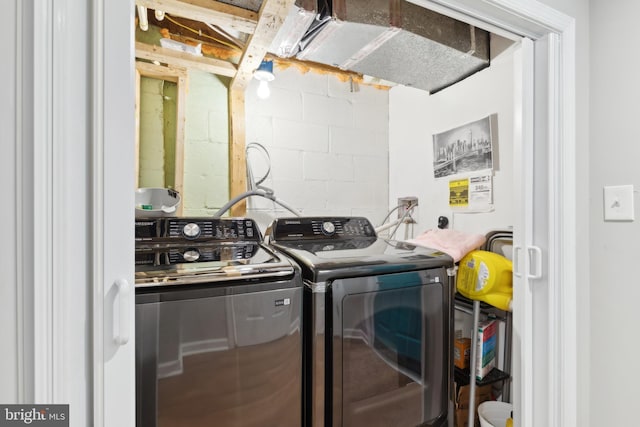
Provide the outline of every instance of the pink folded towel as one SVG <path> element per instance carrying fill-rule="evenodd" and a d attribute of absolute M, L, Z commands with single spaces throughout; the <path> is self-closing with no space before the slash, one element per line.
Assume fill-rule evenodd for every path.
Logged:
<path fill-rule="evenodd" d="M 486 239 L 485 235 L 467 233 L 456 230 L 446 229 L 430 229 L 415 238 L 407 241 L 413 244 L 439 250 L 449 255 L 457 262 L 461 259 L 468 253 L 480 247 L 485 243 Z"/>

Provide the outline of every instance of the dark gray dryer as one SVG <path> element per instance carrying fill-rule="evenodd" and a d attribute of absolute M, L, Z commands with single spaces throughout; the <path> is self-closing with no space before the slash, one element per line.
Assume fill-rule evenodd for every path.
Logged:
<path fill-rule="evenodd" d="M 454 279 L 448 275 L 452 272 L 453 262 L 450 257 L 440 252 L 408 244 L 379 239 L 368 219 L 345 217 L 319 217 L 315 218 L 280 218 L 275 220 L 266 232 L 269 244 L 293 258 L 301 266 L 305 285 L 303 301 L 304 335 L 305 427 L 404 427 L 453 425 L 452 343 Z"/>
<path fill-rule="evenodd" d="M 136 218 L 136 375 L 137 427 L 197 427 L 201 426 L 238 427 L 300 427 L 302 416 L 302 283 L 299 267 L 262 243 L 262 235 L 252 220 L 243 218 L 225 219 L 199 218 Z"/>

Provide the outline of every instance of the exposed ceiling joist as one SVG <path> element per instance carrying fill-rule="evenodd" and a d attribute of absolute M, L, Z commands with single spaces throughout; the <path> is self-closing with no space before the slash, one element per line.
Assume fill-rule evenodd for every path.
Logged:
<path fill-rule="evenodd" d="M 230 77 L 235 77 L 237 70 L 235 65 L 227 61 L 206 57 L 197 57 L 187 53 L 165 48 L 159 46 L 136 42 L 135 46 L 136 50 L 136 58 L 144 59 L 158 62 L 180 67 L 196 69 L 219 75 Z"/>
<path fill-rule="evenodd" d="M 253 72 L 258 68 L 273 40 L 284 22 L 291 7 L 293 7 L 295 0 L 264 0 L 260 9 L 258 23 L 253 33 L 250 37 L 239 63 L 237 73 L 231 84 L 231 90 L 245 90 L 253 75 Z"/>
<path fill-rule="evenodd" d="M 258 16 L 255 12 L 216 1 L 208 0 L 136 0 L 137 5 L 146 7 L 155 10 L 159 10 L 177 16 L 193 20 L 216 25 L 226 28 L 231 28 L 238 31 L 249 34 L 253 33 L 257 25 Z"/>

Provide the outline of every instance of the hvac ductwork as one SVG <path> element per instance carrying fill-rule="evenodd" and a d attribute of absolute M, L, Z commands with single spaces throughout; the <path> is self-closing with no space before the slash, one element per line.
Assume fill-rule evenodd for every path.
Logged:
<path fill-rule="evenodd" d="M 346 0 L 320 1 L 298 0 L 270 49 L 272 53 L 282 57 L 294 57 L 327 65 L 408 86 L 419 88 L 433 93 L 447 87 L 488 66 L 490 55 L 489 49 L 490 37 L 488 32 L 434 12 L 405 0 Z"/>

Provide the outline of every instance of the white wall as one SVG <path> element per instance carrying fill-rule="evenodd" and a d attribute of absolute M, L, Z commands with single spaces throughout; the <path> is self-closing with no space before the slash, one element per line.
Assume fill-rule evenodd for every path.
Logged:
<path fill-rule="evenodd" d="M 7 57 L 0 66 L 0 81 L 4 82 L 6 90 L 0 100 L 0 129 L 3 129 L 2 142 L 2 156 L 0 156 L 0 181 L 4 186 L 5 209 L 0 210 L 0 223 L 5 224 L 4 231 L 5 246 L 1 252 L 0 261 L 0 269 L 4 276 L 4 285 L 0 287 L 0 340 L 3 344 L 0 349 L 0 402 L 7 403 L 15 403 L 18 399 L 17 320 L 16 316 L 17 292 L 17 227 L 8 226 L 17 223 L 16 210 L 17 195 L 16 154 L 18 146 L 16 142 L 16 70 L 17 58 L 16 29 L 16 9 L 18 0 L 5 2 L 4 13 L 9 18 L 6 23 L 0 27 L 0 38 L 4 41 L 6 48 L 5 54 Z"/>
<path fill-rule="evenodd" d="M 246 142 L 259 142 L 269 150 L 272 166 L 270 178 L 262 184 L 273 189 L 277 197 L 307 215 L 359 215 L 368 217 L 375 225 L 383 219 L 388 209 L 388 91 L 362 84 L 352 91 L 350 82 L 341 80 L 332 74 L 302 71 L 294 67 L 274 70 L 276 78 L 271 84 L 271 96 L 264 101 L 256 97 L 257 82 L 253 81 L 247 91 L 246 108 Z M 249 202 L 250 213 L 265 223 L 275 216 L 292 215 L 266 199 L 252 198 Z M 256 175 L 262 175 L 265 169 L 259 152 L 249 152 L 254 162 Z"/>
<path fill-rule="evenodd" d="M 390 184 L 389 206 L 396 206 L 398 197 L 417 196 L 419 200 L 417 223 L 414 227 L 415 235 L 437 226 L 437 218 L 442 215 L 449 217 L 449 227 L 464 231 L 483 234 L 491 229 L 503 229 L 512 225 L 513 217 L 513 152 L 512 148 L 514 103 L 513 46 L 492 61 L 491 66 L 446 89 L 431 95 L 423 91 L 401 86 L 395 87 L 390 91 Z M 454 176 L 435 179 L 433 172 L 433 135 L 488 116 L 493 114 L 497 115 L 497 129 L 492 129 L 494 141 L 493 211 L 486 213 L 454 213 L 448 204 L 449 197 L 448 182 Z"/>
<path fill-rule="evenodd" d="M 590 55 L 590 133 L 589 192 L 590 264 L 591 315 L 591 343 L 589 350 L 591 357 L 591 425 L 639 425 L 636 409 L 640 376 L 638 369 L 638 326 L 640 322 L 640 281 L 634 273 L 640 251 L 640 224 L 638 216 L 640 177 L 638 166 L 640 151 L 637 126 L 639 114 L 640 82 L 637 71 L 640 66 L 640 60 L 636 55 L 638 36 L 632 36 L 640 11 L 640 3 L 635 1 L 592 1 L 590 12 L 594 18 L 590 25 L 591 44 Z M 603 222 L 603 186 L 633 184 L 636 190 L 634 195 L 636 222 Z"/>

